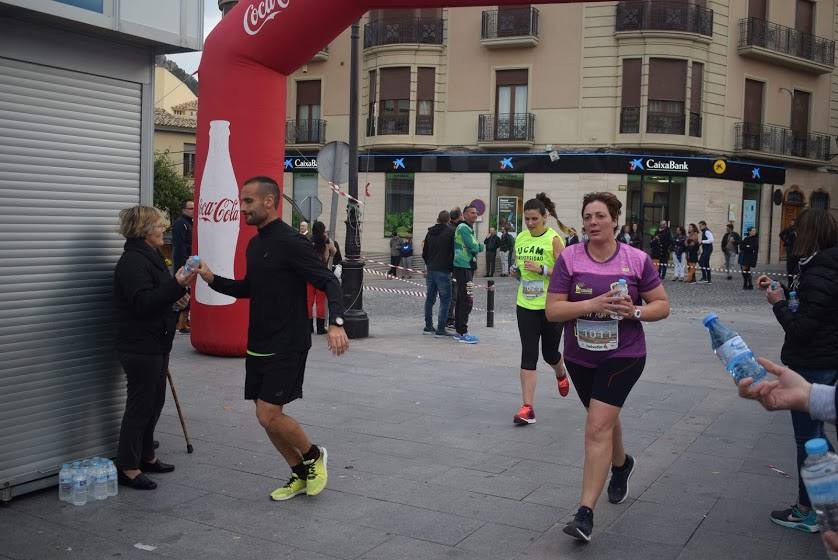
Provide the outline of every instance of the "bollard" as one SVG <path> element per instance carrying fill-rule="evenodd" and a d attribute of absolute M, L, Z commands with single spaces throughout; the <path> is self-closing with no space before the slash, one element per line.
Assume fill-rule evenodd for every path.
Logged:
<path fill-rule="evenodd" d="M 487 296 L 487 327 L 490 328 L 494 327 L 494 294 L 495 296 L 494 287 L 495 283 L 493 279 L 488 281 Z"/>

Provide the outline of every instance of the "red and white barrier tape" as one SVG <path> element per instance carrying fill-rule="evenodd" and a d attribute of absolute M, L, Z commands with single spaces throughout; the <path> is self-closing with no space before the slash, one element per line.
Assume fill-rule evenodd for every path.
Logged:
<path fill-rule="evenodd" d="M 362 257 L 365 262 L 370 262 L 379 265 L 384 266 L 395 269 L 418 274 L 425 278 L 426 272 L 424 271 L 413 269 L 379 261 L 366 257 Z M 473 286 L 477 288 L 489 289 L 489 286 L 479 284 L 473 281 L 472 282 Z M 452 281 L 456 282 L 456 280 L 452 278 Z"/>
<path fill-rule="evenodd" d="M 330 182 L 328 184 L 332 191 L 336 192 L 340 196 L 348 199 L 361 205 L 366 204 L 362 201 L 349 195 L 349 194 L 342 191 L 340 186 L 334 183 Z"/>

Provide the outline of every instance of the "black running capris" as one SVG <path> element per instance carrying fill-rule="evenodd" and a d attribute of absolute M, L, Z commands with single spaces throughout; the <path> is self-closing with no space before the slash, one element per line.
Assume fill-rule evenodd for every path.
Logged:
<path fill-rule="evenodd" d="M 637 358 L 610 358 L 601 363 L 595 368 L 586 367 L 566 360 L 565 364 L 577 393 L 584 406 L 588 408 L 591 398 L 620 408 L 621 409 L 631 390 L 640 377 L 644 369 L 646 360 L 645 356 Z"/>
<path fill-rule="evenodd" d="M 531 310 L 516 305 L 518 327 L 522 349 L 521 370 L 536 370 L 539 356 L 538 347 L 540 338 L 542 349 L 542 355 L 547 363 L 551 366 L 557 364 L 560 360 L 559 344 L 561 339 L 562 324 L 548 321 L 544 310 Z"/>

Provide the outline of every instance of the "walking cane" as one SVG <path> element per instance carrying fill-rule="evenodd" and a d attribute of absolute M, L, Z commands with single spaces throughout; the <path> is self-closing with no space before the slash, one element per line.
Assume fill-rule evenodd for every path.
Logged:
<path fill-rule="evenodd" d="M 189 454 L 193 453 L 193 447 L 190 442 L 180 404 L 177 395 L 170 370 L 167 368 L 166 374 L 168 381 L 176 406 L 179 418 L 187 445 L 187 453 Z"/>

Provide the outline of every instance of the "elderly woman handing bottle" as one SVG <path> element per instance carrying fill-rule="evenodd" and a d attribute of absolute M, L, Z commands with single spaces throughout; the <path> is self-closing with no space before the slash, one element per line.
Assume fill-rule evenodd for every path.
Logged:
<path fill-rule="evenodd" d="M 120 211 L 120 232 L 126 239 L 124 251 L 114 270 L 114 300 L 118 322 L 116 349 L 127 378 L 127 401 L 120 432 L 117 462 L 119 484 L 142 490 L 153 490 L 158 485 L 145 474 L 173 472 L 174 467 L 157 459 L 153 445 L 154 430 L 165 402 L 166 374 L 178 313 L 190 302 L 186 287 L 194 280 L 197 272 L 180 269 L 172 276 L 159 250 L 163 245 L 163 234 L 167 223 L 160 211 L 153 207 L 137 206 Z"/>

